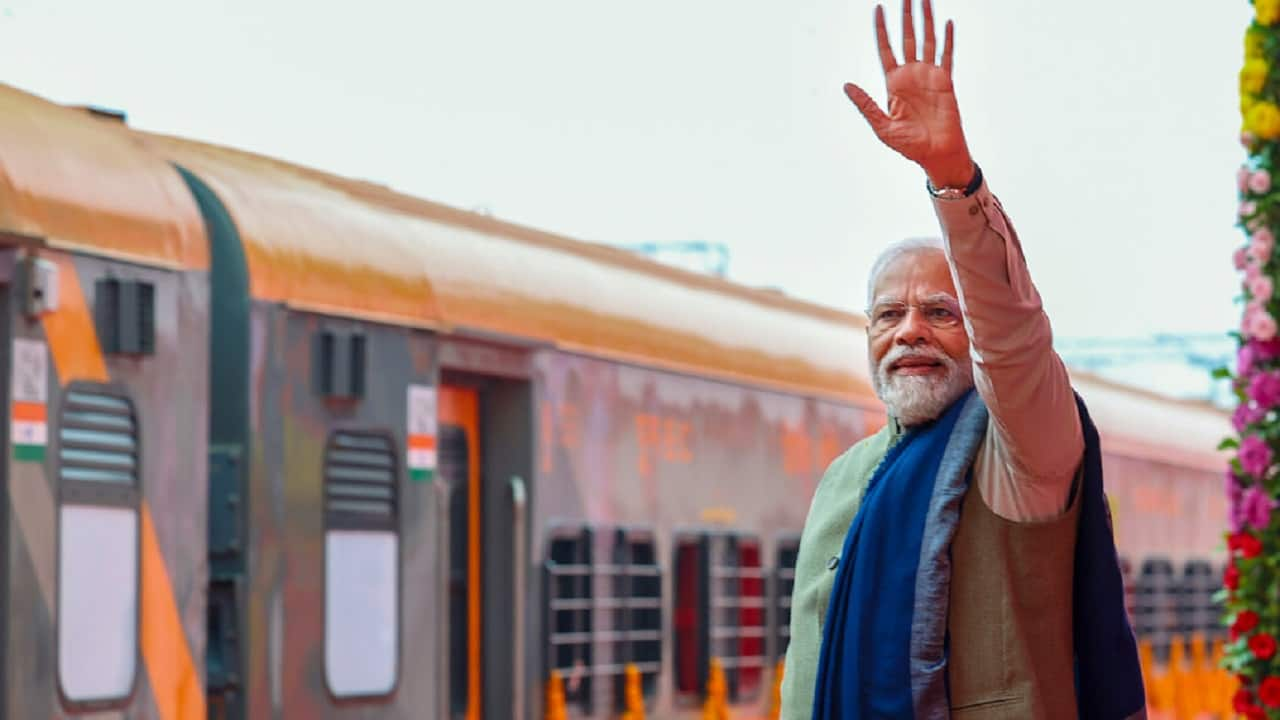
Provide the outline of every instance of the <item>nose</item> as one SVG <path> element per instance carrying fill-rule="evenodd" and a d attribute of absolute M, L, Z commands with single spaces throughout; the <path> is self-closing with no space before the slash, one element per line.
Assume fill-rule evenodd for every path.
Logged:
<path fill-rule="evenodd" d="M 895 330 L 894 343 L 898 345 L 917 346 L 927 344 L 933 339 L 932 330 L 923 313 L 919 308 L 912 306 L 907 308 L 905 316 Z"/>

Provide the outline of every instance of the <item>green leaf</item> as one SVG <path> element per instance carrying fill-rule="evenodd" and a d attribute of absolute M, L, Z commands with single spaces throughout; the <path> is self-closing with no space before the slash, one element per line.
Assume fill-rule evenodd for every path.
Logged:
<path fill-rule="evenodd" d="M 1215 379 L 1228 379 L 1232 377 L 1230 370 L 1224 366 L 1215 368 L 1212 372 L 1212 377 Z"/>
<path fill-rule="evenodd" d="M 1222 439 L 1217 448 L 1218 450 L 1237 449 L 1240 447 L 1239 441 L 1235 438 L 1229 438 Z"/>

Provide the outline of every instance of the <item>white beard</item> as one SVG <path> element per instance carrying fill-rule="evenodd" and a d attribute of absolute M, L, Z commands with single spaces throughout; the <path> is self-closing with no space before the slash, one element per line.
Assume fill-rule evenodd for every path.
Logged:
<path fill-rule="evenodd" d="M 872 376 L 874 390 L 885 405 L 889 413 L 905 426 L 914 426 L 936 419 L 953 403 L 974 385 L 972 366 L 970 362 L 958 363 L 939 348 L 927 347 L 909 348 L 905 346 L 896 346 L 881 359 Z M 908 357 L 925 358 L 939 362 L 946 372 L 940 377 L 933 375 L 902 375 L 888 372 L 892 364 Z"/>

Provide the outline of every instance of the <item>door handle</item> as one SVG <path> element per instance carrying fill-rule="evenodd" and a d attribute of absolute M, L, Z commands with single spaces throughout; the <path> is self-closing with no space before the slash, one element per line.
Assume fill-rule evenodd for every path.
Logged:
<path fill-rule="evenodd" d="M 512 686 L 513 695 L 512 712 L 513 720 L 526 720 L 525 699 L 525 607 L 526 597 L 525 576 L 526 572 L 525 547 L 527 516 L 527 494 L 524 480 L 516 475 L 509 479 L 512 507 L 513 558 L 512 583 L 513 611 Z"/>

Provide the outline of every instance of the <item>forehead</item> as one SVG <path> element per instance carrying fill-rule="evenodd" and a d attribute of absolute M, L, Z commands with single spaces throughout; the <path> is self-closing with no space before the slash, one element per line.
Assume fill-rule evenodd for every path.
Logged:
<path fill-rule="evenodd" d="M 906 300 L 925 295 L 944 294 L 956 297 L 956 290 L 944 252 L 934 249 L 921 249 L 904 253 L 893 259 L 876 278 L 872 296 L 875 302 L 883 300 Z"/>

